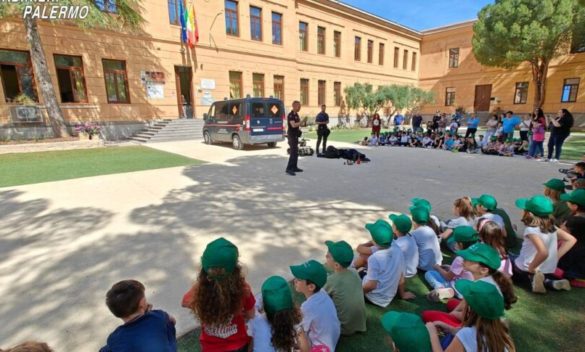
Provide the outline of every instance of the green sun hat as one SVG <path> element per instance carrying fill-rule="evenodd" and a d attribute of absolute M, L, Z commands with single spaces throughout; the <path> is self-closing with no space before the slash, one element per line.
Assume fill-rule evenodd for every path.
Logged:
<path fill-rule="evenodd" d="M 428 208 L 429 212 L 433 211 L 432 210 L 432 206 L 431 204 L 428 200 L 421 198 L 415 198 L 411 199 L 412 206 L 418 207 L 419 206 L 424 206 Z"/>
<path fill-rule="evenodd" d="M 411 313 L 393 311 L 385 314 L 380 319 L 383 327 L 387 334 L 390 335 L 395 345 L 400 351 L 417 352 L 427 352 L 431 350 L 430 336 L 426 327 L 419 315 Z"/>
<path fill-rule="evenodd" d="M 412 226 L 412 222 L 410 218 L 406 215 L 404 214 L 390 214 L 389 218 L 395 226 L 397 230 L 403 234 L 406 234 L 411 230 Z"/>
<path fill-rule="evenodd" d="M 373 223 L 369 223 L 364 226 L 370 233 L 374 242 L 378 245 L 385 247 L 390 246 L 393 238 L 393 232 L 392 228 L 389 223 L 384 220 L 380 219 Z"/>
<path fill-rule="evenodd" d="M 234 244 L 222 237 L 220 237 L 207 245 L 202 257 L 202 263 L 203 269 L 207 272 L 213 268 L 223 268 L 226 273 L 232 273 L 237 264 L 239 254 L 238 249 Z"/>
<path fill-rule="evenodd" d="M 563 181 L 560 179 L 554 178 L 547 181 L 547 182 L 543 184 L 546 187 L 559 192 L 565 193 L 565 185 Z"/>
<path fill-rule="evenodd" d="M 429 209 L 424 206 L 420 205 L 418 206 L 414 206 L 409 208 L 412 218 L 413 221 L 418 224 L 427 224 L 430 218 L 430 216 Z"/>
<path fill-rule="evenodd" d="M 455 281 L 455 288 L 464 298 L 467 303 L 473 311 L 483 318 L 491 320 L 496 320 L 504 316 L 504 298 L 498 291 L 495 285 L 482 281 L 472 281 L 464 279 Z"/>
<path fill-rule="evenodd" d="M 290 269 L 294 277 L 301 280 L 308 280 L 314 283 L 321 288 L 326 284 L 327 280 L 327 274 L 326 270 L 322 264 L 314 260 L 310 260 L 302 264 L 294 266 L 290 266 Z"/>
<path fill-rule="evenodd" d="M 477 205 L 481 205 L 488 210 L 491 211 L 495 210 L 497 207 L 497 200 L 491 195 L 486 194 L 482 194 L 479 198 L 472 198 L 472 203 L 473 207 L 476 207 Z"/>
<path fill-rule="evenodd" d="M 575 190 L 569 194 L 562 194 L 560 197 L 562 201 L 570 202 L 571 203 L 582 206 L 585 206 L 585 189 L 578 189 L 576 190 Z"/>
<path fill-rule="evenodd" d="M 335 262 L 339 263 L 342 267 L 347 268 L 351 263 L 353 261 L 354 255 L 353 249 L 351 247 L 346 241 L 341 241 L 335 242 L 331 241 L 327 241 L 324 243 L 328 246 L 328 250 Z"/>
<path fill-rule="evenodd" d="M 497 250 L 493 247 L 487 244 L 483 243 L 476 243 L 464 250 L 457 251 L 456 254 L 461 257 L 465 260 L 480 263 L 494 270 L 498 270 L 501 265 L 501 258 Z"/>
<path fill-rule="evenodd" d="M 551 199 L 543 195 L 537 195 L 530 198 L 523 198 L 517 199 L 515 203 L 518 208 L 525 210 L 532 213 L 537 216 L 546 216 L 552 214 L 554 210 L 554 206 Z"/>
<path fill-rule="evenodd" d="M 448 238 L 448 243 L 474 243 L 478 242 L 479 238 L 479 234 L 473 227 L 469 226 L 459 226 L 455 228 L 454 227 L 452 235 Z"/>
<path fill-rule="evenodd" d="M 292 295 L 287 281 L 283 277 L 277 276 L 272 276 L 265 280 L 261 288 L 262 297 L 264 309 L 267 313 L 272 314 L 285 310 L 292 309 L 293 305 Z"/>

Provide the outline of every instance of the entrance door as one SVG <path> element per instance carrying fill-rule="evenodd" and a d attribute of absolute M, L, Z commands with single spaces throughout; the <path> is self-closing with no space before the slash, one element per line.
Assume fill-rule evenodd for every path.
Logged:
<path fill-rule="evenodd" d="M 182 118 L 192 119 L 194 116 L 192 84 L 192 68 L 185 66 L 175 66 L 175 76 L 176 80 L 177 96 L 179 112 L 179 117 Z"/>
<path fill-rule="evenodd" d="M 491 96 L 492 84 L 486 85 L 475 85 L 475 93 L 474 112 L 488 112 L 490 107 Z"/>

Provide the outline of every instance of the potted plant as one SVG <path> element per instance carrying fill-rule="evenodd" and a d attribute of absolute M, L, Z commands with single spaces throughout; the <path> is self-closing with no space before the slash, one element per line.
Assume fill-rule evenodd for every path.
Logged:
<path fill-rule="evenodd" d="M 92 140 L 94 135 L 99 135 L 101 128 L 98 124 L 91 122 L 82 122 L 84 123 L 77 124 L 75 127 L 76 132 L 81 135 L 81 134 L 85 134 L 91 140 Z"/>

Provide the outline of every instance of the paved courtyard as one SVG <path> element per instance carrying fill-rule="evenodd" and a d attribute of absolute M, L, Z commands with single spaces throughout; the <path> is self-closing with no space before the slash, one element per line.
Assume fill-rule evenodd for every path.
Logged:
<path fill-rule="evenodd" d="M 179 334 L 196 326 L 193 317 L 178 304 L 196 276 L 200 257 L 207 242 L 221 235 L 238 244 L 250 283 L 257 290 L 265 277 L 274 274 L 289 276 L 288 265 L 312 258 L 324 259 L 324 241 L 344 239 L 354 246 L 368 236 L 362 226 L 393 211 L 407 211 L 411 197 L 422 196 L 432 201 L 435 214 L 441 217 L 451 216 L 452 201 L 459 196 L 492 192 L 518 225 L 520 213 L 513 205 L 516 198 L 541 192 L 543 182 L 552 177 L 559 177 L 559 165 L 509 158 L 450 153 L 442 151 L 384 147 L 361 150 L 373 160 L 368 164 L 345 166 L 342 160 L 329 160 L 313 157 L 300 158 L 299 166 L 306 171 L 294 177 L 285 176 L 286 147 L 235 151 L 226 146 L 207 146 L 197 142 L 174 142 L 149 145 L 156 148 L 207 161 L 204 165 L 111 175 L 0 189 L 0 294 L 2 298 L 0 340 L 5 347 L 30 338 L 47 341 L 57 351 L 92 351 L 104 344 L 107 334 L 121 322 L 110 314 L 104 303 L 105 293 L 115 281 L 134 277 L 146 284 L 148 300 L 177 317 Z"/>

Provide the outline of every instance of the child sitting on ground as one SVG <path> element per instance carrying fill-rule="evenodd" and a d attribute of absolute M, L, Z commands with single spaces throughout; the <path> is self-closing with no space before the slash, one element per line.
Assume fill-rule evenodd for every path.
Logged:
<path fill-rule="evenodd" d="M 302 264 L 289 267 L 294 277 L 294 287 L 296 291 L 304 295 L 306 299 L 301 305 L 302 319 L 301 326 L 309 338 L 313 350 L 319 346 L 326 347 L 325 351 L 334 352 L 340 335 L 340 323 L 338 319 L 335 306 L 330 296 L 320 288 L 324 287 L 327 281 L 327 274 L 323 265 L 315 260 L 310 260 Z"/>
<path fill-rule="evenodd" d="M 400 143 L 399 141 L 400 146 L 409 146 L 411 137 L 410 136 L 407 132 L 403 132 L 401 136 L 400 137 Z"/>
<path fill-rule="evenodd" d="M 504 233 L 501 229 L 499 225 L 492 221 L 487 220 L 483 223 L 479 233 L 480 238 L 481 242 L 491 246 L 498 252 L 501 260 L 501 264 L 498 270 L 509 277 L 513 275 L 512 269 L 511 260 L 508 255 L 506 249 L 506 239 Z"/>
<path fill-rule="evenodd" d="M 245 279 L 241 267 L 238 262 L 239 254 L 238 248 L 231 242 L 223 238 L 218 238 L 207 245 L 201 258 L 202 264 L 197 280 L 192 287 L 183 297 L 182 306 L 190 309 L 199 320 L 202 326 L 200 340 L 202 351 L 247 351 L 250 341 L 246 328 L 246 321 L 254 318 L 256 301 L 251 288 Z"/>
<path fill-rule="evenodd" d="M 562 225 L 571 212 L 566 202 L 561 200 L 561 195 L 565 193 L 565 185 L 562 180 L 553 178 L 543 184 L 545 186 L 544 191 L 544 195 L 551 199 L 553 203 L 553 216 L 555 220 L 555 225 L 558 226 Z"/>
<path fill-rule="evenodd" d="M 368 142 L 368 145 L 371 146 L 377 146 L 378 144 L 378 137 L 374 134 L 372 134 Z"/>
<path fill-rule="evenodd" d="M 439 236 L 443 242 L 450 237 L 452 233 L 454 228 L 461 226 L 473 226 L 475 219 L 475 213 L 469 197 L 463 197 L 455 200 L 453 207 L 453 214 L 458 217 L 448 220 L 440 225 L 443 230 Z M 449 249 L 453 251 L 453 247 Z"/>
<path fill-rule="evenodd" d="M 425 326 L 420 317 L 412 313 L 392 311 L 384 314 L 381 318 L 382 325 L 385 331 L 389 336 L 387 343 L 392 351 L 430 352 L 431 348 L 430 337 L 428 331 Z"/>
<path fill-rule="evenodd" d="M 443 259 L 437 234 L 429 224 L 430 217 L 428 208 L 419 205 L 410 208 L 413 222 L 413 230 L 411 234 L 416 241 L 419 252 L 419 261 L 418 268 L 424 271 L 433 270 L 435 265 L 441 265 Z M 401 230 L 397 226 L 403 226 L 406 228 L 406 216 L 394 216 L 390 218 L 397 227 L 400 232 Z M 400 224 L 404 222 L 404 225 Z"/>
<path fill-rule="evenodd" d="M 453 152 L 458 152 L 463 148 L 463 144 L 459 136 L 457 135 L 455 135 L 453 144 L 452 149 Z"/>
<path fill-rule="evenodd" d="M 411 225 L 406 226 L 410 221 L 407 217 L 403 220 L 404 224 L 397 226 L 393 224 L 394 239 L 392 242 L 392 246 L 400 249 L 403 254 L 405 265 L 405 270 L 404 274 L 405 278 L 409 278 L 414 277 L 417 273 L 417 268 L 419 261 L 419 254 L 417 245 L 415 240 L 409 233 Z"/>
<path fill-rule="evenodd" d="M 453 289 L 456 281 L 460 279 L 473 279 L 472 274 L 463 269 L 463 257 L 457 256 L 449 266 L 434 265 L 434 270 L 426 271 L 425 278 L 427 282 L 432 288 L 427 297 L 430 301 L 438 302 L 444 299 L 454 297 L 455 293 Z M 476 230 L 470 226 L 458 226 L 453 231 L 452 235 L 449 239 L 449 243 L 453 243 L 453 249 L 460 250 L 466 249 L 478 241 L 479 236 Z"/>
<path fill-rule="evenodd" d="M 529 199 L 516 199 L 516 206 L 523 210 L 522 221 L 526 226 L 523 237 L 524 238 L 519 256 L 513 261 L 514 279 L 518 284 L 529 285 L 534 293 L 546 293 L 547 289 L 560 290 L 570 290 L 571 286 L 568 280 L 558 280 L 553 276 L 559 260 L 577 243 L 575 237 L 565 231 L 554 226 L 553 211 L 553 202 L 548 198 L 540 194 Z"/>
<path fill-rule="evenodd" d="M 248 331 L 253 340 L 253 352 L 295 351 L 306 352 L 310 352 L 310 343 L 304 331 L 300 326 L 302 319 L 299 308 L 294 305 L 288 282 L 283 278 L 279 276 L 272 276 L 263 283 L 261 290 L 261 298 L 258 305 L 258 314 L 248 324 Z"/>
<path fill-rule="evenodd" d="M 358 332 L 366 332 L 366 315 L 365 304 L 361 280 L 356 272 L 348 269 L 353 260 L 354 254 L 350 245 L 344 241 L 335 242 L 329 241 L 325 241 L 328 248 L 326 256 L 326 265 L 335 272 L 327 278 L 327 282 L 323 288 L 332 298 L 337 311 L 337 315 L 341 325 L 341 335 L 348 336 Z"/>
<path fill-rule="evenodd" d="M 367 259 L 367 270 L 363 270 L 359 273 L 362 278 L 362 286 L 367 302 L 383 307 L 387 307 L 396 295 L 403 281 L 404 265 L 404 259 L 402 253 L 399 248 L 391 247 L 393 236 L 392 230 L 387 222 L 380 219 L 374 223 L 366 225 L 371 234 L 373 241 L 378 249 Z M 401 292 L 401 298 L 411 298 L 411 294 L 406 296 L 404 292 Z"/>
<path fill-rule="evenodd" d="M 490 140 L 486 145 L 482 147 L 482 152 L 483 154 L 492 155 L 498 155 L 500 146 L 496 136 L 490 138 Z"/>
<path fill-rule="evenodd" d="M 483 221 L 491 220 L 497 223 L 505 233 L 505 223 L 503 219 L 500 215 L 493 213 L 497 208 L 497 200 L 491 195 L 486 194 L 482 194 L 480 197 L 471 199 L 475 212 L 477 215 L 476 221 L 474 225 L 479 232 L 480 226 Z"/>
<path fill-rule="evenodd" d="M 425 148 L 432 148 L 433 146 L 433 139 L 427 135 L 425 135 L 422 140 L 422 147 Z"/>
<path fill-rule="evenodd" d="M 450 134 L 446 134 L 444 138 L 444 142 L 442 148 L 445 150 L 450 151 L 453 149 L 454 141 Z"/>
<path fill-rule="evenodd" d="M 106 295 L 106 304 L 113 315 L 123 320 L 124 324 L 118 327 L 107 339 L 107 345 L 101 348 L 100 352 L 132 351 L 141 352 L 151 351 L 172 352 L 177 351 L 175 325 L 175 319 L 162 310 L 152 310 L 152 306 L 147 301 L 145 295 L 145 287 L 141 282 L 134 280 L 124 280 L 113 285 Z"/>
<path fill-rule="evenodd" d="M 563 271 L 562 276 L 570 280 L 573 286 L 585 287 L 585 260 L 582 259 L 585 258 L 585 189 L 578 189 L 567 195 L 562 195 L 560 199 L 566 200 L 572 215 L 568 217 L 561 228 L 572 235 L 577 239 L 577 243 L 559 260 L 558 267 Z"/>
<path fill-rule="evenodd" d="M 398 142 L 398 139 L 396 135 L 395 134 L 391 134 L 391 135 L 388 140 L 389 142 L 387 143 L 391 146 L 396 146 Z"/>
<path fill-rule="evenodd" d="M 502 156 L 509 157 L 513 157 L 514 155 L 514 147 L 513 143 L 509 140 L 506 140 L 500 147 L 500 148 L 498 151 L 499 155 Z"/>

